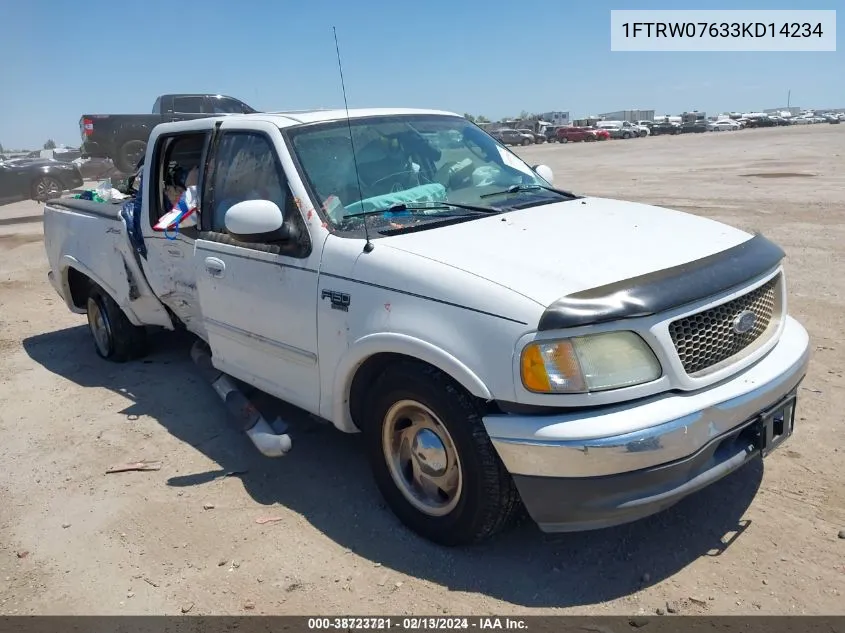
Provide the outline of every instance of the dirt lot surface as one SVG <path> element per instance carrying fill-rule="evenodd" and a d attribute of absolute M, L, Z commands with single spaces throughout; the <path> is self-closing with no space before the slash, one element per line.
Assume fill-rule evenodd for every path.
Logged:
<path fill-rule="evenodd" d="M 149 359 L 121 366 L 98 360 L 82 317 L 70 314 L 47 282 L 39 204 L 29 202 L 0 207 L 0 577 L 0 609 L 3 613 L 86 614 L 258 614 L 505 614 L 555 612 L 590 614 L 652 613 L 674 602 L 681 613 L 845 614 L 845 541 L 837 535 L 845 526 L 845 392 L 842 373 L 845 357 L 845 126 L 822 125 L 535 147 L 519 151 L 532 163 L 546 163 L 556 171 L 558 185 L 578 192 L 660 204 L 765 233 L 786 249 L 790 310 L 810 330 L 814 351 L 810 372 L 801 389 L 795 437 L 762 464 L 755 463 L 659 515 L 628 526 L 584 534 L 548 536 L 529 523 L 486 545 L 447 551 L 420 540 L 401 527 L 381 501 L 369 474 L 358 438 L 294 417 L 294 452 L 278 461 L 265 458 L 230 424 L 217 397 L 199 377 L 188 357 L 189 341 L 163 335 Z M 161 461 L 160 471 L 104 474 L 108 466 L 143 459 Z"/>

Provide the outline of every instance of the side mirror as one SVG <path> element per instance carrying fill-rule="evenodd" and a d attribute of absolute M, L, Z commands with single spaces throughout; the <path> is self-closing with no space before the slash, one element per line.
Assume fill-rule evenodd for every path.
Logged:
<path fill-rule="evenodd" d="M 235 204 L 226 211 L 224 220 L 227 232 L 235 239 L 245 242 L 270 242 L 290 239 L 290 233 L 284 221 L 284 216 L 278 205 L 271 201 L 258 199 L 240 202 Z"/>
<path fill-rule="evenodd" d="M 554 176 L 553 172 L 550 167 L 540 164 L 541 165 L 536 165 L 532 168 L 539 176 L 545 180 L 550 184 L 554 184 Z"/>

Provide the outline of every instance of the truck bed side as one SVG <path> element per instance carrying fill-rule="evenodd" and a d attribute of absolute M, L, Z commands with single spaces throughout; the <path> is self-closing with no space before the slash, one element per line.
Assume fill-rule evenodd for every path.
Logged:
<path fill-rule="evenodd" d="M 122 204 L 102 203 L 73 199 L 57 199 L 47 203 L 44 213 L 44 240 L 50 268 L 49 279 L 71 310 L 77 313 L 85 313 L 89 286 L 91 281 L 102 287 L 122 308 L 131 322 L 136 325 L 157 325 L 173 330 L 173 323 L 169 314 L 149 286 L 129 237 L 127 226 L 120 212 Z"/>

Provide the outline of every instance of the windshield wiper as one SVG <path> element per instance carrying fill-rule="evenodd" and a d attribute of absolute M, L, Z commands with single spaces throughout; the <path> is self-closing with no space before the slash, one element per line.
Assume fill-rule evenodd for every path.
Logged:
<path fill-rule="evenodd" d="M 513 185 L 504 190 L 481 195 L 480 198 L 484 198 L 496 196 L 540 189 L 552 192 L 567 198 L 570 199 L 576 199 L 580 196 L 570 192 L 539 184 L 533 184 L 531 185 Z"/>
<path fill-rule="evenodd" d="M 456 208 L 477 213 L 492 214 L 500 213 L 507 209 L 444 201 L 436 201 L 438 202 L 408 203 L 399 203 L 386 208 L 345 215 L 344 218 L 363 217 L 388 213 L 396 213 L 404 211 L 418 211 L 447 209 Z"/>

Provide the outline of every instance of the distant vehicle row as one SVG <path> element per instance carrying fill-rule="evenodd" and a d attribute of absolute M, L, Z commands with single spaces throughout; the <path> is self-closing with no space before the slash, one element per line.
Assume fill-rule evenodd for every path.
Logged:
<path fill-rule="evenodd" d="M 746 128 L 760 128 L 826 122 L 836 124 L 845 119 L 845 113 L 823 117 L 799 117 L 787 118 L 779 116 L 758 117 L 754 118 L 709 120 L 701 118 L 679 122 L 666 119 L 655 121 L 642 120 L 635 123 L 624 121 L 599 121 L 593 126 L 548 126 L 541 132 L 535 132 L 526 128 L 500 128 L 489 132 L 494 138 L 505 145 L 519 145 L 523 146 L 548 142 L 591 142 L 612 139 L 628 139 L 649 136 L 728 131 L 735 131 Z"/>

